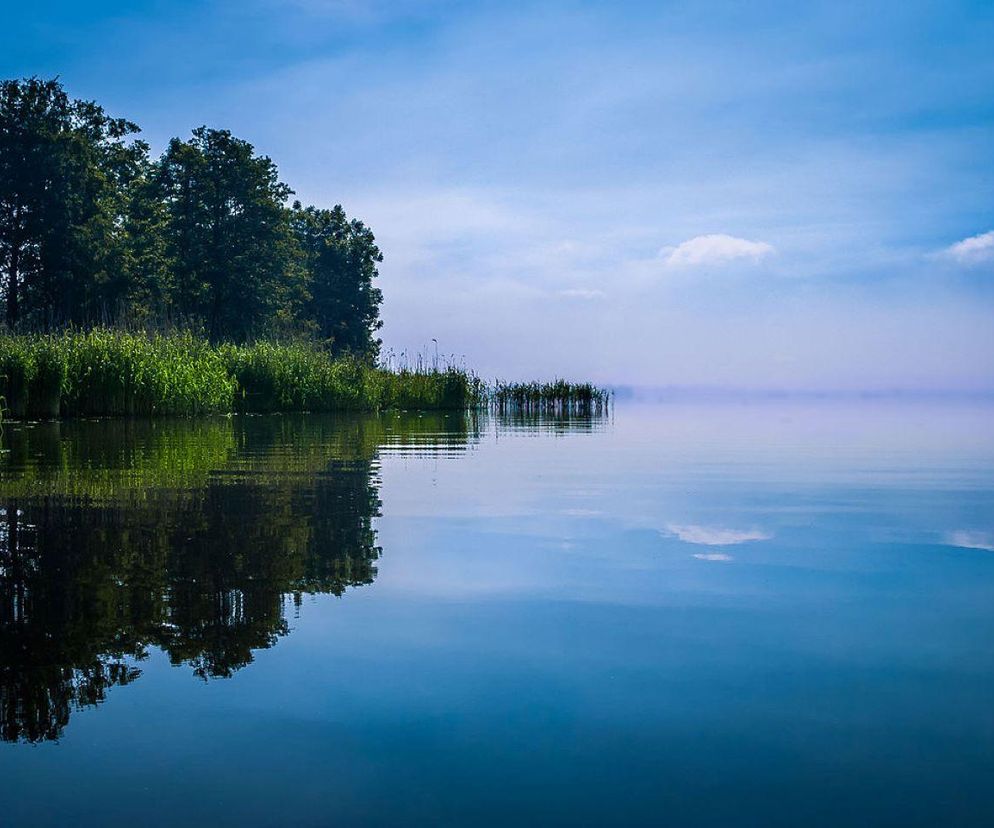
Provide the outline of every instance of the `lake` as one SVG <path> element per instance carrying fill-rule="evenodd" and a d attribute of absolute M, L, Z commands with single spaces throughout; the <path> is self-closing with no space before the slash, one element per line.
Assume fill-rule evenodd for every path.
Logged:
<path fill-rule="evenodd" d="M 978 826 L 994 824 L 994 409 L 979 403 L 782 401 L 619 405 L 607 416 L 553 418 L 396 414 L 375 417 L 267 416 L 175 421 L 76 421 L 4 425 L 0 477 L 0 824 L 21 825 L 405 825 Z"/>

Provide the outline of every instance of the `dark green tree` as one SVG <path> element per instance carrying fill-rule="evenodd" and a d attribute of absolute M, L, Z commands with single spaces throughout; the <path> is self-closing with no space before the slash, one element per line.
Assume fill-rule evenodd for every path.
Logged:
<path fill-rule="evenodd" d="M 382 256 L 371 230 L 357 219 L 349 219 L 340 205 L 330 210 L 303 206 L 297 201 L 293 207 L 293 228 L 301 249 L 307 274 L 309 297 L 306 308 L 306 315 L 320 336 L 336 354 L 348 353 L 372 359 L 377 356 L 381 342 L 374 334 L 383 325 L 378 315 L 383 293 L 373 285 Z"/>
<path fill-rule="evenodd" d="M 169 322 L 171 292 L 173 288 L 173 264 L 167 242 L 167 225 L 168 215 L 165 203 L 161 200 L 156 165 L 146 162 L 129 182 L 122 195 L 124 202 L 124 247 L 121 271 L 123 276 L 122 318 L 127 322 L 160 324 Z"/>
<path fill-rule="evenodd" d="M 135 323 L 186 327 L 206 334 L 213 340 L 241 341 L 268 335 L 317 335 L 335 353 L 375 359 L 379 346 L 381 291 L 373 285 L 382 256 L 370 229 L 337 206 L 332 210 L 286 205 L 292 190 L 280 180 L 273 162 L 227 131 L 198 127 L 188 141 L 173 139 L 159 162 L 151 162 L 147 143 L 133 139 L 138 127 L 129 121 L 108 117 L 98 104 L 70 98 L 57 78 L 0 81 L 0 298 L 5 302 L 7 326 L 49 329 L 66 325 Z"/>
<path fill-rule="evenodd" d="M 108 117 L 97 103 L 69 98 L 58 80 L 33 79 L 0 81 L 0 268 L 8 325 L 24 322 L 45 327 L 72 322 L 88 324 L 114 319 L 128 291 L 125 262 L 124 197 L 130 183 L 147 163 L 147 145 L 129 139 L 139 128 L 127 120 Z"/>
<path fill-rule="evenodd" d="M 201 326 L 212 339 L 244 340 L 292 324 L 295 307 L 303 298 L 299 254 L 284 205 L 292 190 L 279 181 L 276 167 L 268 157 L 256 155 L 252 145 L 227 131 L 199 127 L 188 141 L 173 139 L 159 164 L 158 179 L 161 197 L 165 205 L 167 251 L 172 263 L 169 291 L 171 309 L 181 320 Z"/>

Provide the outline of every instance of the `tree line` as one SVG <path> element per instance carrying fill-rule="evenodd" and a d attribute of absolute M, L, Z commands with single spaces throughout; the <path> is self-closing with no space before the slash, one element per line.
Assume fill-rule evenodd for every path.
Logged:
<path fill-rule="evenodd" d="M 294 192 L 280 179 L 273 161 L 227 130 L 198 127 L 188 139 L 173 138 L 160 158 L 154 159 L 135 122 L 110 116 L 95 102 L 70 98 L 58 79 L 0 80 L 0 293 L 9 329 L 32 331 L 110 325 L 189 329 L 216 341 L 242 342 L 265 337 L 308 337 L 318 340 L 336 354 L 349 353 L 373 359 L 377 353 L 381 291 L 373 284 L 382 255 L 369 228 L 339 207 L 325 209 L 289 201 Z"/>

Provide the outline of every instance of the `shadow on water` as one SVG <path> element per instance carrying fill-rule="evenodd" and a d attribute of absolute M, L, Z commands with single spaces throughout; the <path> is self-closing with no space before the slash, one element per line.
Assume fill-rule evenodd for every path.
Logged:
<path fill-rule="evenodd" d="M 269 648 L 290 631 L 286 614 L 308 594 L 339 594 L 374 581 L 381 552 L 373 523 L 380 510 L 378 459 L 384 453 L 457 455 L 473 447 L 492 422 L 480 415 L 387 414 L 379 416 L 258 416 L 178 421 L 74 421 L 6 427 L 0 464 L 0 740 L 34 742 L 59 739 L 75 710 L 101 703 L 110 689 L 137 681 L 152 648 L 161 649 L 175 666 L 185 666 L 203 680 L 226 677 L 252 662 L 254 650 Z M 590 418 L 568 418 L 570 422 L 518 418 L 494 422 L 496 428 L 590 429 Z"/>

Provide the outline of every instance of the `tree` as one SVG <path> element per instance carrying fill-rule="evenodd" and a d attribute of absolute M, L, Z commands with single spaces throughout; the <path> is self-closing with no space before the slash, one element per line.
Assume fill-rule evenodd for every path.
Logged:
<path fill-rule="evenodd" d="M 130 121 L 108 117 L 97 103 L 70 98 L 57 78 L 0 81 L 0 297 L 5 302 L 7 326 L 38 329 L 129 322 L 176 325 L 207 334 L 213 340 L 243 340 L 283 333 L 318 335 L 333 352 L 375 359 L 381 342 L 376 338 L 382 292 L 373 285 L 382 256 L 370 229 L 337 206 L 332 210 L 286 205 L 292 190 L 279 180 L 276 164 L 227 131 L 198 127 L 187 141 L 174 138 L 159 161 L 151 162 L 147 143 L 133 139 L 139 128 Z"/>
<path fill-rule="evenodd" d="M 306 312 L 320 336 L 336 354 L 349 353 L 372 359 L 378 354 L 381 341 L 373 337 L 383 324 L 378 315 L 383 293 L 372 282 L 378 276 L 377 265 L 383 258 L 370 229 L 357 219 L 350 220 L 340 205 L 331 210 L 312 207 L 304 208 L 296 201 L 293 207 L 293 228 L 302 251 L 310 295 Z"/>
<path fill-rule="evenodd" d="M 123 195 L 125 244 L 123 266 L 125 294 L 122 298 L 122 314 L 129 322 L 162 324 L 169 321 L 170 311 L 169 301 L 173 285 L 173 271 L 174 263 L 169 254 L 166 235 L 168 217 L 166 206 L 160 197 L 156 164 L 146 163 L 128 185 Z"/>
<path fill-rule="evenodd" d="M 159 164 L 158 183 L 166 214 L 165 231 L 168 255 L 172 261 L 170 304 L 180 318 L 202 326 L 212 340 L 226 339 L 245 340 L 291 320 L 295 305 L 302 300 L 298 252 L 284 205 L 292 190 L 278 179 L 277 169 L 268 157 L 255 155 L 253 146 L 226 131 L 199 127 L 188 141 L 173 139 Z"/>
<path fill-rule="evenodd" d="M 89 323 L 109 320 L 118 310 L 117 304 L 126 292 L 123 267 L 122 193 L 147 162 L 147 144 L 128 140 L 139 128 L 127 120 L 108 117 L 97 103 L 70 99 L 58 80 L 31 79 L 0 81 L 0 270 L 8 324 L 14 326 L 24 321 L 40 327 L 68 322 Z"/>

